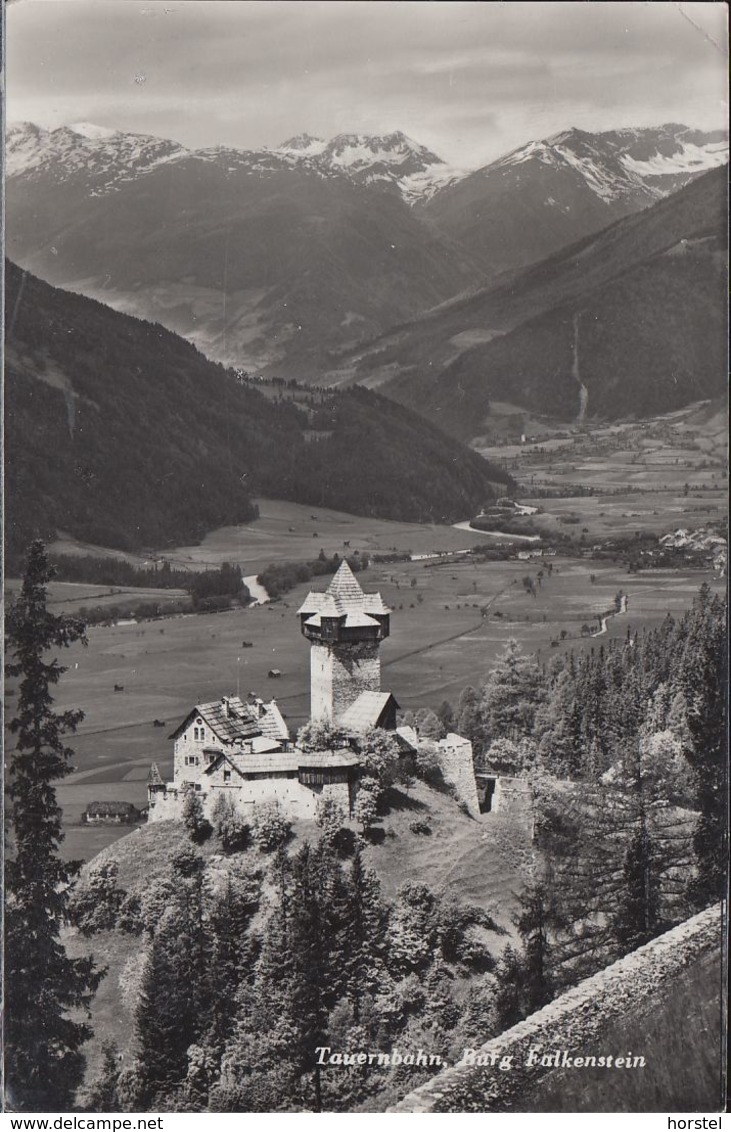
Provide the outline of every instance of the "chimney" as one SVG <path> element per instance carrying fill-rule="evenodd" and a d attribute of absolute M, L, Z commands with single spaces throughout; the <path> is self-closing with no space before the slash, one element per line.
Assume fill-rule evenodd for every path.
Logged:
<path fill-rule="evenodd" d="M 229 697 L 223 695 L 222 702 L 224 709 L 225 717 L 229 718 L 231 714 L 230 703 Z"/>

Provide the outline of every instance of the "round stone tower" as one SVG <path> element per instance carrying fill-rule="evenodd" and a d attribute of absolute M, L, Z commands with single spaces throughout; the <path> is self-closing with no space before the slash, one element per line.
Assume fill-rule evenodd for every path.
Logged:
<path fill-rule="evenodd" d="M 390 612 L 378 593 L 366 594 L 361 588 L 347 562 L 343 561 L 327 590 L 323 592 L 311 592 L 299 610 L 302 632 L 311 644 L 311 717 L 313 721 L 337 721 L 364 692 L 381 692 L 381 682 L 379 650 L 381 641 L 389 635 Z"/>

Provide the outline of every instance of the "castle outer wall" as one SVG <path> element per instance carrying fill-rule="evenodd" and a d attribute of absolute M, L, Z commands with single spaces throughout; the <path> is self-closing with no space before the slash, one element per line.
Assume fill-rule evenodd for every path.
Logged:
<path fill-rule="evenodd" d="M 721 1005 L 723 961 L 723 906 L 716 905 L 689 919 L 572 988 L 523 1021 L 470 1052 L 473 1064 L 458 1064 L 437 1074 L 388 1111 L 416 1113 L 457 1112 L 621 1111 L 625 1112 L 720 1111 L 723 1061 L 718 1021 Z M 645 1066 L 604 1068 L 576 1064 L 576 1058 L 607 1055 L 624 1058 L 630 1053 L 645 1057 Z M 667 1012 L 693 1019 L 692 1042 L 681 1026 L 668 1033 Z M 541 1055 L 555 1056 L 557 1051 L 575 1058 L 569 1069 L 540 1063 Z M 700 985 L 706 988 L 704 1011 L 710 1014 L 706 1034 L 702 1034 Z M 691 1058 L 691 1050 L 704 1041 L 705 1049 Z M 499 1070 L 500 1059 L 510 1059 L 510 1068 Z M 556 1079 L 553 1102 L 546 1093 Z M 631 1027 L 639 1031 L 630 1039 Z"/>

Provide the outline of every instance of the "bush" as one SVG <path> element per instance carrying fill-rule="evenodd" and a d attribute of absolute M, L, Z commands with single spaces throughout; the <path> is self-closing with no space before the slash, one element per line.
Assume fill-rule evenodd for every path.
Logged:
<path fill-rule="evenodd" d="M 375 728 L 358 738 L 357 748 L 361 767 L 369 779 L 375 779 L 382 790 L 396 784 L 402 784 L 408 786 L 413 768 L 411 759 L 404 757 L 398 740 L 393 732 L 389 732 Z"/>
<path fill-rule="evenodd" d="M 381 787 L 375 779 L 369 777 L 365 777 L 360 780 L 354 808 L 354 817 L 357 823 L 361 825 L 364 835 L 368 833 L 378 821 L 378 805 L 381 792 Z"/>
<path fill-rule="evenodd" d="M 89 866 L 87 876 L 78 882 L 73 891 L 69 904 L 69 919 L 86 937 L 98 932 L 114 928 L 117 924 L 119 913 L 125 902 L 126 892 L 117 886 L 118 868 L 116 862 L 102 861 Z"/>
<path fill-rule="evenodd" d="M 198 793 L 189 788 L 182 806 L 182 820 L 192 840 L 197 843 L 204 841 L 212 834 L 212 826 L 204 814 L 202 802 Z"/>
<path fill-rule="evenodd" d="M 271 852 L 286 844 L 291 834 L 292 822 L 284 816 L 277 802 L 263 804 L 255 808 L 254 819 L 251 831 L 253 839 L 261 852 Z"/>
<path fill-rule="evenodd" d="M 415 757 L 415 773 L 418 778 L 435 787 L 441 787 L 445 784 L 436 745 L 423 745 L 418 750 Z"/>
<path fill-rule="evenodd" d="M 432 832 L 429 822 L 425 819 L 414 819 L 409 824 L 409 828 L 412 833 L 428 835 Z"/>
<path fill-rule="evenodd" d="M 315 822 L 323 831 L 325 838 L 331 840 L 345 824 L 346 818 L 345 811 L 333 797 L 325 795 L 319 798 L 316 805 Z"/>
<path fill-rule="evenodd" d="M 238 809 L 232 796 L 225 792 L 221 792 L 217 797 L 212 811 L 213 827 L 221 842 L 222 846 L 227 853 L 238 852 L 246 849 L 250 839 L 251 828 Z"/>
<path fill-rule="evenodd" d="M 297 747 L 306 752 L 332 750 L 342 746 L 348 742 L 345 733 L 328 720 L 311 720 L 300 728 L 297 734 Z"/>

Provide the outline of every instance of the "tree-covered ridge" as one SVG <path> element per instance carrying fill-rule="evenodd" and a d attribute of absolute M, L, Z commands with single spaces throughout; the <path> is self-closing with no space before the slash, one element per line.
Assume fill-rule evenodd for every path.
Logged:
<path fill-rule="evenodd" d="M 523 776 L 530 785 L 536 838 L 533 864 L 517 925 L 523 946 L 508 950 L 501 961 L 502 985 L 499 1007 L 506 1026 L 548 1002 L 557 993 L 724 896 L 727 854 L 726 805 L 726 604 L 704 584 L 687 614 L 677 620 L 669 615 L 660 626 L 580 654 L 567 653 L 543 670 L 511 641 L 482 687 L 464 689 L 456 714 L 457 728 L 474 740 L 478 770 Z"/>
<path fill-rule="evenodd" d="M 378 517 L 411 520 L 454 521 L 472 513 L 493 496 L 492 481 L 508 478 L 408 410 L 362 389 L 331 394 L 315 427 L 321 438 L 308 443 L 312 425 L 306 414 L 284 399 L 273 402 L 163 327 L 122 315 L 92 300 L 53 288 L 8 263 L 6 277 L 6 431 L 7 539 L 10 562 L 17 560 L 32 536 L 51 537 L 60 529 L 90 543 L 126 549 L 167 546 L 198 540 L 215 527 L 249 521 L 257 516 L 252 498 L 256 493 Z"/>

